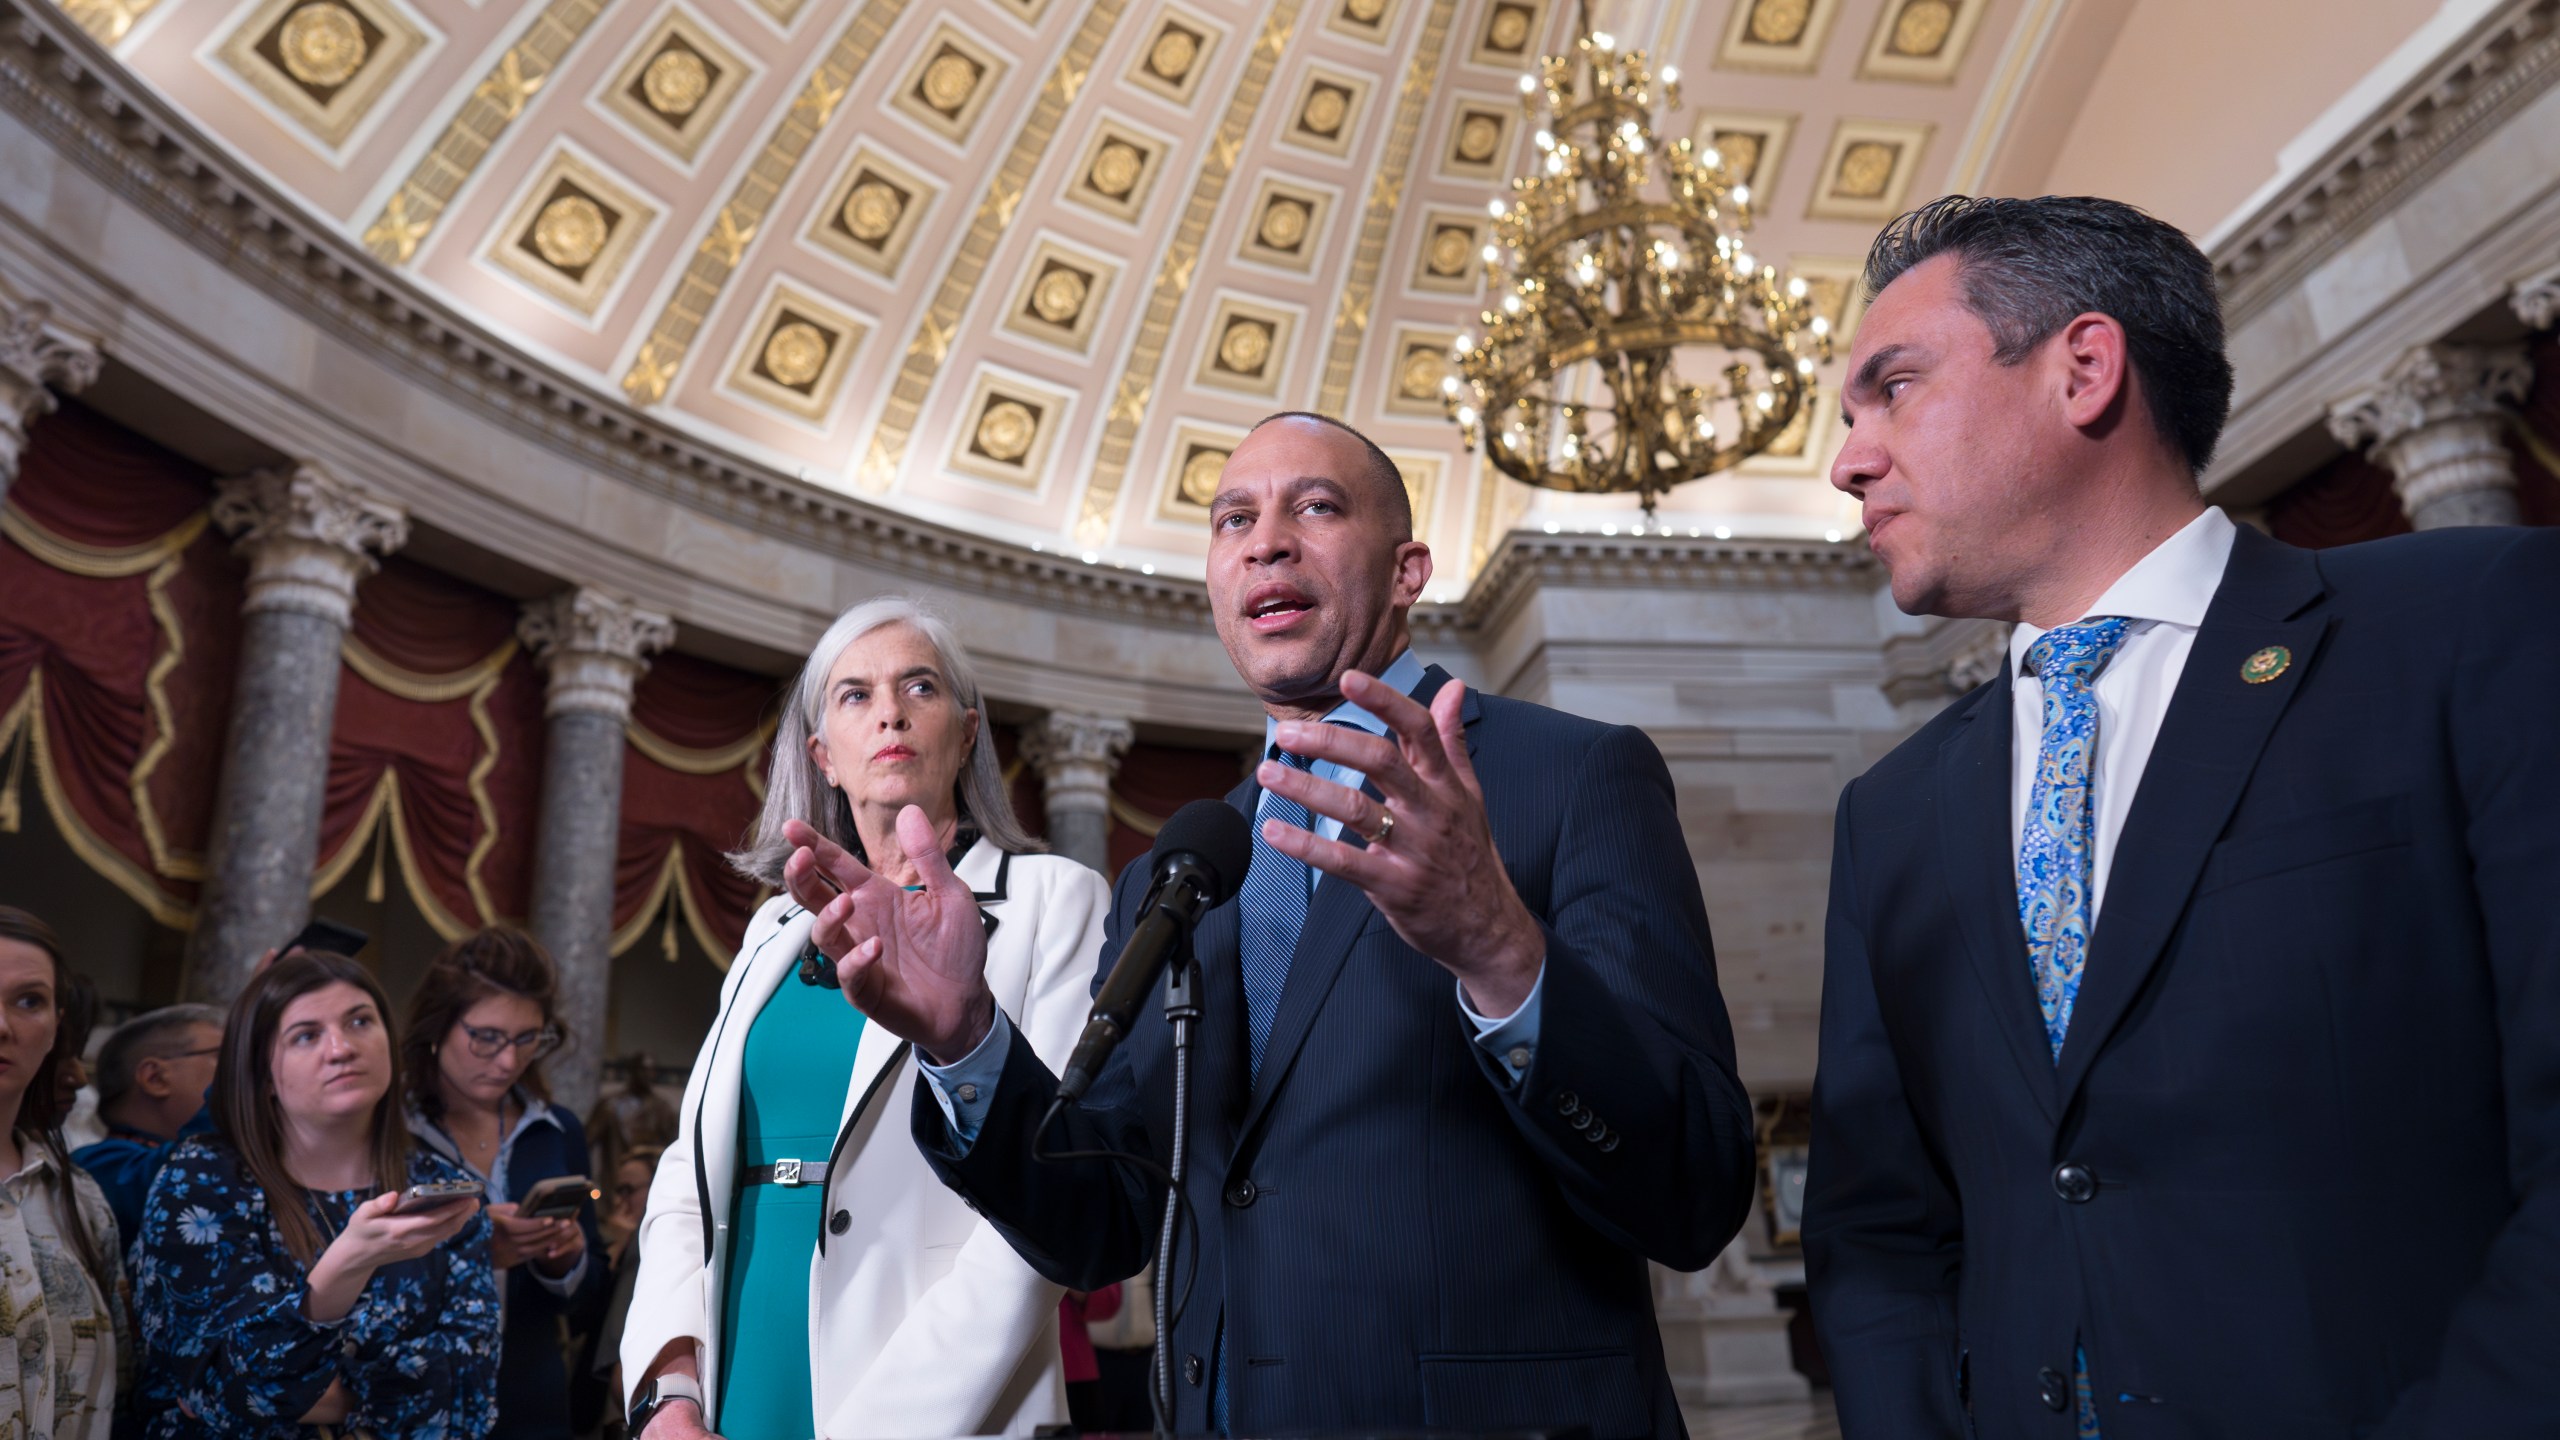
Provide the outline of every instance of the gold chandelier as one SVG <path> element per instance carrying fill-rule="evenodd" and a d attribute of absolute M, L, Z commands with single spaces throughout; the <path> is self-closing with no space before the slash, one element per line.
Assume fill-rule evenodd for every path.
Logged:
<path fill-rule="evenodd" d="M 1816 366 L 1832 356 L 1828 320 L 1812 314 L 1804 281 L 1785 277 L 1747 250 L 1752 197 L 1715 149 L 1657 142 L 1652 117 L 1657 88 L 1644 51 L 1621 51 L 1612 35 L 1589 27 L 1587 15 L 1573 55 L 1544 55 L 1536 73 L 1520 77 L 1524 111 L 1549 123 L 1534 136 L 1541 158 L 1490 206 L 1494 234 L 1482 255 L 1495 305 L 1481 313 L 1482 336 L 1462 335 L 1452 350 L 1455 372 L 1442 380 L 1443 405 L 1473 451 L 1480 443 L 1501 472 L 1531 485 L 1579 493 L 1636 493 L 1648 515 L 1669 487 L 1727 469 L 1769 448 L 1814 398 Z M 1679 107 L 1678 71 L 1664 67 L 1659 93 L 1671 110 Z"/>

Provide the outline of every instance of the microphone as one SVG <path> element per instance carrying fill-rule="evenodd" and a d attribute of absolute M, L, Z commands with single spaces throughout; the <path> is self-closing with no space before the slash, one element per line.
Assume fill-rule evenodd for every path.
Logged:
<path fill-rule="evenodd" d="M 1252 860 L 1251 832 L 1245 816 L 1219 800 L 1198 800 L 1181 807 L 1163 826 L 1150 855 L 1154 892 L 1092 1005 L 1089 1021 L 1069 1061 L 1058 1090 L 1058 1103 L 1072 1103 L 1090 1088 L 1105 1061 L 1125 1037 L 1137 1011 L 1168 964 L 1186 942 L 1199 915 L 1234 897 Z"/>

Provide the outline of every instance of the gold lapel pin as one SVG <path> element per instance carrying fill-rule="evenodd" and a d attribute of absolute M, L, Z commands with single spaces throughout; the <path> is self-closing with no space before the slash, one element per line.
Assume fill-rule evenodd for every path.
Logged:
<path fill-rule="evenodd" d="M 2292 658 L 2289 648 L 2279 645 L 2271 645 L 2252 653 L 2242 664 L 2240 674 L 2245 683 L 2254 685 L 2268 683 L 2278 678 L 2289 668 Z"/>

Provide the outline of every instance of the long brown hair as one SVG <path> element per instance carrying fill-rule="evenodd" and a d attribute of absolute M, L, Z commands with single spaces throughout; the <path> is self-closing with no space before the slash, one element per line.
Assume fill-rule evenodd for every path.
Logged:
<path fill-rule="evenodd" d="M 217 1130 L 238 1155 L 250 1178 L 260 1186 L 286 1248 L 307 1267 L 324 1247 L 321 1233 L 311 1215 L 306 1188 L 292 1178 L 283 1157 L 283 1115 L 275 1093 L 273 1053 L 284 1009 L 301 997 L 337 982 L 355 986 L 372 1000 L 389 1037 L 390 1081 L 372 1113 L 371 1158 L 377 1188 L 396 1189 L 407 1181 L 410 1136 L 401 1113 L 401 1054 L 395 1022 L 385 994 L 369 970 L 352 958 L 327 951 L 298 950 L 266 964 L 237 997 L 229 1014 L 211 1099 Z"/>
<path fill-rule="evenodd" d="M 498 993 L 523 998 L 539 1007 L 545 1025 L 561 1032 L 564 1046 L 569 1036 L 556 1011 L 557 972 L 547 950 L 529 934 L 510 928 L 492 926 L 453 942 L 431 964 L 412 996 L 404 1026 L 404 1054 L 409 1102 L 424 1118 L 441 1122 L 444 1109 L 436 1050 L 463 1014 L 484 998 Z M 538 1059 L 527 1065 L 517 1082 L 546 1102 L 550 1093 Z"/>
<path fill-rule="evenodd" d="M 79 980 L 66 965 L 58 937 L 47 923 L 23 909 L 0 905 L 0 939 L 26 943 L 45 953 L 52 966 L 58 1026 L 52 1047 L 36 1069 L 19 1104 L 19 1129 L 34 1136 L 49 1162 L 44 1181 L 76 1259 L 102 1295 L 112 1298 L 117 1291 L 98 1239 L 92 1234 L 75 1192 L 70 1155 L 60 1127 L 63 1116 L 56 1112 L 55 1093 L 61 1069 L 76 1060 L 90 1028 L 80 1016 L 67 1012 L 80 1003 L 72 997 Z M 91 992 L 88 1005 L 93 1019 L 95 992 Z"/>

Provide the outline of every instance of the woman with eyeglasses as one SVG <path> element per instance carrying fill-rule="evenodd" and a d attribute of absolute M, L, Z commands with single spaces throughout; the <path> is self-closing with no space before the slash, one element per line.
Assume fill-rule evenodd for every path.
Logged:
<path fill-rule="evenodd" d="M 408 1086 L 408 1127 L 423 1146 L 461 1166 L 485 1185 L 493 1231 L 491 1249 L 504 1301 L 495 1440 L 565 1440 L 573 1434 L 566 1371 L 558 1342 L 558 1318 L 567 1317 L 573 1331 L 589 1328 L 602 1308 L 608 1280 L 593 1201 L 582 1201 L 574 1218 L 537 1218 L 521 1214 L 521 1200 L 542 1180 L 586 1174 L 590 1156 L 583 1125 L 567 1108 L 551 1104 L 540 1062 L 562 1044 L 565 1034 L 555 1012 L 556 971 L 544 948 L 523 932 L 493 927 L 455 941 L 431 964 L 410 1001 L 403 1034 Z"/>

